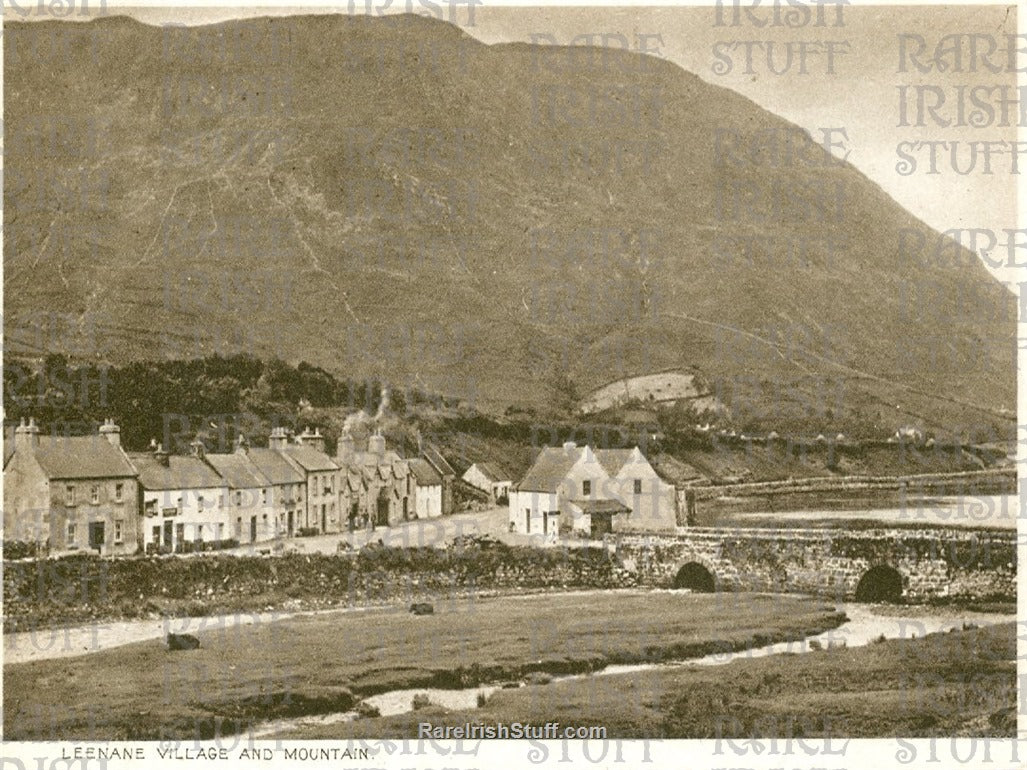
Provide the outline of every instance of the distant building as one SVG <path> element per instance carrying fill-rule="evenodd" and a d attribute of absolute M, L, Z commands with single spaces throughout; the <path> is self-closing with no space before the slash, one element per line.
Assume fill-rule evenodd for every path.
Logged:
<path fill-rule="evenodd" d="M 4 536 L 6 540 L 34 542 L 55 552 L 91 550 L 104 554 L 133 554 L 143 546 L 138 514 L 139 500 L 138 474 L 120 444 L 120 428 L 108 419 L 99 428 L 98 435 L 73 437 L 42 435 L 33 418 L 15 429 L 13 450 L 4 465 Z"/>
<path fill-rule="evenodd" d="M 427 461 L 442 478 L 442 515 L 451 515 L 454 510 L 454 497 L 453 490 L 457 475 L 455 471 L 442 454 L 432 443 L 419 443 L 421 457 Z"/>
<path fill-rule="evenodd" d="M 283 454 L 284 443 L 287 439 L 284 428 L 273 428 L 269 440 L 269 448 L 260 448 L 248 447 L 244 451 L 251 462 L 267 480 L 271 487 L 271 505 L 274 511 L 274 519 L 273 536 L 293 536 L 301 526 L 307 526 L 307 477 L 302 468 L 298 467 Z"/>
<path fill-rule="evenodd" d="M 193 454 L 187 456 L 171 455 L 156 443 L 150 452 L 129 454 L 129 459 L 138 473 L 142 499 L 142 521 L 140 525 L 143 544 L 145 551 L 177 552 L 184 550 L 188 542 L 195 549 L 200 543 L 221 543 L 233 538 L 228 508 L 228 489 L 220 475 L 203 460 L 202 442 L 193 442 Z"/>
<path fill-rule="evenodd" d="M 489 463 L 480 462 L 474 464 L 463 474 L 462 479 L 472 486 L 489 494 L 493 502 L 505 501 L 508 497 L 512 482 L 508 475 L 504 473 Z"/>
<path fill-rule="evenodd" d="M 442 492 L 443 478 L 428 461 L 423 458 L 415 458 L 408 461 L 415 485 L 415 511 L 418 519 L 435 518 L 442 515 Z"/>
<path fill-rule="evenodd" d="M 273 498 L 274 485 L 248 456 L 248 446 L 244 437 L 237 438 L 236 451 L 231 453 L 207 453 L 205 459 L 223 479 L 228 491 L 228 511 L 232 529 L 232 537 L 242 544 L 271 539 L 276 536 L 276 513 Z"/>
<path fill-rule="evenodd" d="M 638 448 L 599 450 L 568 443 L 558 448 L 543 448 L 524 478 L 510 490 L 510 530 L 524 534 L 539 535 L 550 541 L 556 540 L 561 532 L 597 537 L 617 529 L 671 529 L 676 526 L 676 494 L 673 486 L 663 482 Z"/>
<path fill-rule="evenodd" d="M 284 435 L 272 440 L 272 447 L 281 452 L 304 475 L 306 490 L 305 526 L 321 533 L 333 533 L 343 531 L 342 509 L 339 504 L 340 484 L 340 467 L 324 451 L 324 439 L 318 430 L 312 431 L 308 429 L 295 438 L 295 443 L 289 443 Z"/>
<path fill-rule="evenodd" d="M 394 451 L 387 449 L 385 438 L 378 434 L 368 437 L 366 451 L 358 450 L 351 435 L 345 432 L 339 441 L 335 461 L 340 469 L 340 510 L 346 512 L 346 527 L 351 530 L 366 527 L 388 526 L 414 518 L 414 479 L 407 462 Z"/>

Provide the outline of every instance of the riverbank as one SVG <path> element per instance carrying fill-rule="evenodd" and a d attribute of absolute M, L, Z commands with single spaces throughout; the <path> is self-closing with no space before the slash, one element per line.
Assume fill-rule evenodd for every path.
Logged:
<path fill-rule="evenodd" d="M 367 695 L 418 687 L 458 688 L 540 674 L 567 674 L 597 671 L 611 665 L 682 659 L 800 638 L 839 626 L 846 616 L 822 601 L 794 596 L 747 594 L 700 595 L 668 591 L 611 591 L 444 601 L 435 603 L 435 614 L 418 617 L 396 608 L 290 617 L 276 622 L 194 631 L 202 643 L 198 650 L 169 653 L 158 638 L 78 657 L 13 664 L 4 669 L 4 735 L 14 740 L 152 740 L 164 737 L 208 737 L 245 732 L 269 719 L 346 711 Z"/>
<path fill-rule="evenodd" d="M 528 685 L 518 689 L 496 691 L 477 709 L 450 710 L 433 705 L 398 715 L 331 724 L 305 725 L 275 734 L 282 740 L 373 737 L 416 738 L 423 722 L 432 726 L 556 722 L 562 725 L 606 727 L 607 738 L 748 739 L 1016 736 L 1016 631 L 1012 616 L 1009 623 L 901 639 L 888 639 L 855 649 L 840 647 L 733 661 L 721 666 L 684 665 Z"/>

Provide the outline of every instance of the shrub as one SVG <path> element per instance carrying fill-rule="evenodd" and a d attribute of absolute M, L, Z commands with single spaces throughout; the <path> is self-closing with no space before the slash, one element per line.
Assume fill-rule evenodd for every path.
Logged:
<path fill-rule="evenodd" d="M 432 703 L 427 693 L 416 693 L 412 700 L 412 706 L 413 710 L 420 710 L 428 707 L 432 705 Z"/>

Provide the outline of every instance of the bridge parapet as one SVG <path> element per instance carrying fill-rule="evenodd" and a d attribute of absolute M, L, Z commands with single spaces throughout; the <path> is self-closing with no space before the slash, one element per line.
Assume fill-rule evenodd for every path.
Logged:
<path fill-rule="evenodd" d="M 894 586 L 888 588 L 888 598 L 915 601 L 946 598 L 1015 600 L 1017 536 L 1015 532 L 964 528 L 839 530 L 821 529 L 692 528 L 667 534 L 624 532 L 612 536 L 618 558 L 630 569 L 637 572 L 639 583 L 667 587 L 714 587 L 718 590 L 745 590 L 810 593 L 831 596 L 838 600 L 879 598 L 871 582 L 887 579 L 899 586 L 897 597 Z"/>

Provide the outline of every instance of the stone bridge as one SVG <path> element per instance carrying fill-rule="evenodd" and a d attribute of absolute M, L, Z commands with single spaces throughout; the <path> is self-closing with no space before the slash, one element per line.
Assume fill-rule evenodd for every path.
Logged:
<path fill-rule="evenodd" d="M 623 565 L 637 574 L 640 584 L 708 591 L 763 591 L 808 593 L 860 601 L 921 601 L 944 598 L 1016 600 L 1016 532 L 962 528 L 841 530 L 833 529 L 679 528 L 675 534 L 617 533 L 610 538 Z"/>

